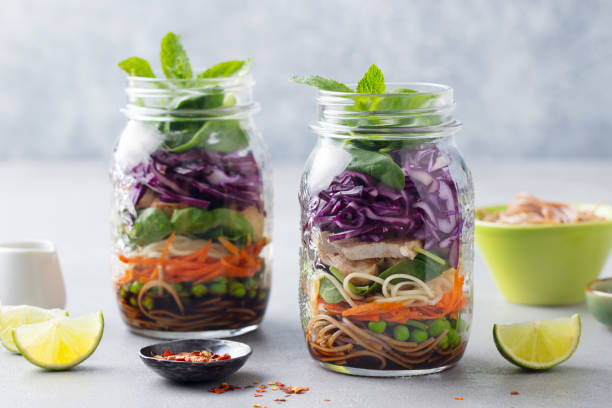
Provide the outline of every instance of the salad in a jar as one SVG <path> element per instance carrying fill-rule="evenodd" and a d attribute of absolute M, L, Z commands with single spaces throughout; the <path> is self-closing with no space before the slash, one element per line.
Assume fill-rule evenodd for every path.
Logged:
<path fill-rule="evenodd" d="M 294 81 L 319 87 L 319 122 L 312 127 L 320 137 L 304 172 L 300 194 L 302 210 L 302 235 L 300 304 L 306 343 L 312 356 L 327 367 L 340 372 L 368 375 L 390 375 L 401 370 L 406 374 L 430 372 L 450 367 L 459 360 L 465 349 L 471 317 L 472 219 L 472 189 L 470 176 L 451 139 L 459 124 L 446 115 L 452 98 L 445 87 L 422 84 L 426 90 L 401 87 L 386 93 L 383 74 L 374 64 L 354 90 L 341 83 L 316 76 L 294 77 Z"/>
<path fill-rule="evenodd" d="M 114 224 L 113 285 L 124 320 L 132 330 L 150 335 L 168 332 L 165 337 L 175 337 L 180 332 L 204 332 L 225 336 L 239 334 L 252 329 L 261 321 L 268 301 L 270 273 L 267 252 L 270 237 L 267 219 L 269 212 L 263 173 L 267 156 L 250 117 L 258 107 L 251 99 L 252 81 L 248 74 L 250 60 L 222 62 L 194 76 L 188 59 L 176 35 L 170 32 L 162 41 L 161 60 L 166 79 L 156 79 L 148 61 L 133 57 L 118 64 L 129 74 L 128 107 L 124 110 L 130 120 L 116 147 L 111 174 L 115 189 Z"/>

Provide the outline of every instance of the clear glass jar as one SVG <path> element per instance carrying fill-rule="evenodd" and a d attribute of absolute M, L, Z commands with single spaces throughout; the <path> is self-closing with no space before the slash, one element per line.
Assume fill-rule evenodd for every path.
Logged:
<path fill-rule="evenodd" d="M 318 120 L 312 127 L 319 138 L 304 171 L 300 192 L 302 239 L 300 255 L 301 279 L 299 292 L 301 317 L 307 345 L 312 357 L 328 369 L 348 374 L 372 376 L 401 376 L 434 373 L 452 367 L 463 355 L 468 338 L 472 314 L 473 222 L 473 188 L 471 176 L 454 143 L 454 135 L 462 126 L 451 117 L 455 107 L 452 88 L 436 84 L 404 83 L 390 85 L 397 90 L 384 94 L 362 94 L 318 91 Z"/>
<path fill-rule="evenodd" d="M 252 99 L 253 81 L 249 75 L 235 78 L 176 80 L 130 77 L 127 90 L 128 104 L 123 111 L 129 120 L 114 150 L 111 171 L 114 194 L 112 225 L 113 238 L 112 279 L 122 317 L 132 331 L 157 338 L 224 337 L 242 334 L 255 329 L 263 317 L 269 297 L 270 279 L 271 186 L 267 152 L 251 117 L 260 108 Z"/>

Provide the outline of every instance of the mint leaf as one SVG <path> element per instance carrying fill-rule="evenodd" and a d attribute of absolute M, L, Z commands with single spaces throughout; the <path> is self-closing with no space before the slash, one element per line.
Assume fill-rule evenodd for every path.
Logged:
<path fill-rule="evenodd" d="M 359 93 L 379 93 L 381 94 L 385 92 L 384 76 L 381 70 L 374 64 L 372 64 L 366 73 L 358 83 L 356 91 Z"/>
<path fill-rule="evenodd" d="M 292 76 L 291 79 L 294 82 L 298 83 L 317 87 L 323 90 L 338 92 L 354 92 L 349 87 L 339 82 L 316 75 L 308 75 L 304 76 Z"/>
<path fill-rule="evenodd" d="M 232 60 L 219 63 L 201 73 L 196 77 L 200 78 L 214 78 L 229 77 L 239 73 L 250 66 L 250 59 L 248 60 Z"/>
<path fill-rule="evenodd" d="M 188 79 L 193 77 L 192 71 L 188 57 L 180 42 L 180 37 L 174 33 L 170 32 L 162 39 L 160 56 L 162 68 L 167 78 L 172 79 Z"/>
<path fill-rule="evenodd" d="M 118 66 L 126 72 L 130 76 L 143 77 L 147 77 L 154 78 L 155 76 L 148 61 L 138 57 L 130 57 L 118 63 Z"/>
<path fill-rule="evenodd" d="M 387 153 L 381 153 L 355 148 L 350 150 L 352 157 L 346 169 L 369 175 L 386 185 L 397 190 L 403 190 L 405 186 L 405 177 L 403 171 L 398 164 L 394 162 L 392 158 Z"/>

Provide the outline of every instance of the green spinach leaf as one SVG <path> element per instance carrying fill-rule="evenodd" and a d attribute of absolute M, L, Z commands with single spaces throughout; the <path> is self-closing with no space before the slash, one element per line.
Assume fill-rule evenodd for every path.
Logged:
<path fill-rule="evenodd" d="M 371 176 L 394 189 L 403 190 L 405 185 L 405 177 L 403 171 L 399 165 L 393 161 L 389 154 L 354 148 L 349 150 L 352 156 L 352 158 L 346 169 L 357 171 Z"/>
<path fill-rule="evenodd" d="M 248 236 L 253 237 L 253 228 L 250 222 L 238 212 L 233 210 L 223 208 L 219 208 L 211 211 L 212 216 L 214 220 L 211 228 L 205 235 L 209 238 L 215 238 L 222 236 L 233 242 L 238 242 L 243 243 L 247 241 Z"/>
<path fill-rule="evenodd" d="M 132 242 L 139 246 L 144 246 L 157 241 L 161 240 L 172 233 L 172 226 L 170 221 L 164 212 L 158 209 L 152 208 L 148 208 L 140 212 L 128 234 L 129 237 Z"/>
<path fill-rule="evenodd" d="M 154 78 L 155 76 L 148 61 L 138 57 L 131 57 L 119 62 L 118 66 L 131 76 L 140 77 L 145 77 Z"/>
<path fill-rule="evenodd" d="M 170 221 L 174 232 L 181 235 L 192 236 L 200 235 L 204 234 L 214 227 L 215 218 L 212 212 L 199 208 L 191 207 L 189 208 L 175 210 L 173 213 Z"/>
<path fill-rule="evenodd" d="M 331 281 L 332 277 L 326 274 L 320 279 L 319 293 L 325 302 L 330 303 L 341 303 L 344 299 L 342 295 Z"/>
<path fill-rule="evenodd" d="M 228 153 L 248 146 L 248 136 L 238 120 L 209 120 L 194 134 L 188 142 L 169 149 L 174 152 L 182 152 L 197 147 L 220 153 Z"/>
<path fill-rule="evenodd" d="M 161 58 L 161 66 L 167 78 L 186 79 L 192 78 L 193 75 L 189 59 L 185 51 L 180 42 L 180 37 L 174 33 L 170 32 L 162 39 L 160 56 Z"/>
<path fill-rule="evenodd" d="M 419 279 L 426 282 L 438 276 L 450 267 L 448 264 L 442 265 L 435 261 L 421 254 L 418 254 L 413 260 L 405 259 L 387 269 L 378 275 L 379 278 L 384 279 L 397 274 L 405 274 L 414 276 Z M 374 283 L 369 286 L 365 294 L 370 294 L 379 291 L 382 286 L 378 283 Z M 398 280 L 393 280 L 392 283 L 396 283 L 402 280 L 399 277 Z"/>

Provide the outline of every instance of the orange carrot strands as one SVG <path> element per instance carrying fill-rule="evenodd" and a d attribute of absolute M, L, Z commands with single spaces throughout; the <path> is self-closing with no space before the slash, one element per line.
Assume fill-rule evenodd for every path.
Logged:
<path fill-rule="evenodd" d="M 261 267 L 263 259 L 259 257 L 259 253 L 267 240 L 263 239 L 252 245 L 251 241 L 247 241 L 248 245 L 240 249 L 225 239 L 220 238 L 219 242 L 232 254 L 226 257 L 218 258 L 207 257 L 212 245 L 212 241 L 207 241 L 203 247 L 187 255 L 171 257 L 167 256 L 175 234 L 171 234 L 166 243 L 159 258 L 129 257 L 118 255 L 119 261 L 127 265 L 124 275 L 116 282 L 123 284 L 137 279 L 142 283 L 146 283 L 152 280 L 161 279 L 168 282 L 182 282 L 187 281 L 204 282 L 219 276 L 236 277 L 249 277 L 254 275 Z"/>
<path fill-rule="evenodd" d="M 238 251 L 235 245 L 234 245 L 224 238 L 222 237 L 218 237 L 218 241 L 230 252 L 235 255 L 236 253 L 237 255 Z"/>

